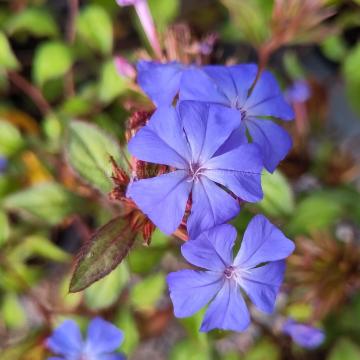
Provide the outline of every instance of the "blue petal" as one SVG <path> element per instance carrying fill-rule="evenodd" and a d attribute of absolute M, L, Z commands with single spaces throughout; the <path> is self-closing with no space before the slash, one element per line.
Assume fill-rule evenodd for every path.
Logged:
<path fill-rule="evenodd" d="M 191 316 L 211 301 L 211 300 L 222 287 L 223 279 L 223 275 L 218 273 L 205 271 L 181 270 L 181 271 L 170 273 L 167 277 L 168 284 L 170 293 L 170 297 L 173 303 L 175 316 L 181 318 Z"/>
<path fill-rule="evenodd" d="M 137 205 L 150 219 L 161 230 L 167 234 L 171 234 L 176 230 L 180 223 L 184 214 L 186 205 L 191 189 L 191 182 L 187 182 L 188 174 L 184 171 L 178 170 L 173 172 L 152 178 L 139 180 L 132 183 L 127 192 L 127 196 L 133 199 Z"/>
<path fill-rule="evenodd" d="M 280 126 L 269 120 L 250 118 L 245 121 L 250 134 L 253 140 L 260 148 L 263 155 L 264 165 L 269 172 L 273 172 L 276 168 L 280 161 L 284 159 L 292 146 L 292 140 L 288 133 L 282 128 Z"/>
<path fill-rule="evenodd" d="M 186 135 L 192 151 L 192 162 L 201 164 L 208 160 L 240 125 L 238 112 L 221 106 L 191 101 L 182 101 L 179 106 L 179 111 Z"/>
<path fill-rule="evenodd" d="M 191 212 L 187 222 L 187 227 L 190 238 L 195 239 L 201 232 L 213 227 L 218 224 L 221 224 L 230 220 L 238 214 L 240 210 L 240 206 L 238 201 L 224 190 L 222 189 L 212 181 L 203 176 L 198 181 L 194 183 L 192 193 L 192 203 Z"/>
<path fill-rule="evenodd" d="M 325 335 L 323 331 L 310 325 L 298 323 L 291 319 L 289 319 L 284 325 L 283 329 L 284 333 L 285 333 L 291 336 L 292 340 L 300 346 L 307 349 L 314 349 L 318 347 L 323 343 L 325 339 Z"/>
<path fill-rule="evenodd" d="M 170 107 L 158 108 L 147 125 L 140 129 L 130 141 L 128 147 L 131 154 L 141 160 L 161 164 L 173 166 L 182 169 L 187 168 L 190 157 L 189 149 L 186 140 L 185 135 L 182 129 L 181 122 L 174 108 Z"/>
<path fill-rule="evenodd" d="M 252 144 L 245 144 L 231 151 L 213 158 L 208 161 L 204 166 L 207 170 L 203 172 L 205 176 L 214 181 L 225 186 L 236 195 L 245 201 L 254 202 L 261 200 L 263 195 L 261 185 L 261 181 L 262 161 L 260 152 L 257 146 Z"/>
<path fill-rule="evenodd" d="M 237 235 L 237 233 L 234 227 L 228 224 L 224 224 L 215 227 L 208 231 L 201 233 L 196 239 L 187 241 L 181 248 L 182 254 L 188 262 L 194 265 L 210 270 L 223 272 L 227 266 L 231 265 L 233 260 L 232 251 Z"/>
<path fill-rule="evenodd" d="M 285 236 L 279 229 L 272 224 L 262 215 L 256 215 L 250 222 L 244 234 L 243 240 L 241 244 L 241 247 L 234 261 L 234 265 L 247 268 L 253 267 L 265 262 L 280 260 L 285 258 L 293 252 L 295 247 L 293 242 L 287 238 Z"/>
<path fill-rule="evenodd" d="M 222 84 L 217 84 L 203 69 L 197 68 L 189 68 L 183 75 L 181 80 L 179 98 L 181 100 L 192 100 L 218 104 L 229 106 L 231 105 L 231 100 L 227 96 L 226 91 L 223 91 Z"/>
<path fill-rule="evenodd" d="M 110 354 L 102 355 L 100 360 L 126 360 L 126 356 L 122 354 L 116 353 L 114 354 Z"/>
<path fill-rule="evenodd" d="M 64 358 L 56 357 L 48 357 L 47 360 L 64 360 Z"/>
<path fill-rule="evenodd" d="M 116 350 L 121 344 L 123 340 L 124 336 L 122 332 L 115 326 L 99 317 L 93 319 L 90 323 L 88 327 L 86 345 L 85 347 L 89 354 L 94 354 L 98 355 L 111 352 Z"/>
<path fill-rule="evenodd" d="M 234 281 L 227 280 L 215 298 L 207 309 L 200 331 L 206 332 L 216 328 L 225 330 L 242 331 L 246 329 L 251 321 L 247 307 L 238 287 Z"/>
<path fill-rule="evenodd" d="M 184 68 L 181 64 L 174 62 L 163 64 L 151 61 L 139 61 L 137 66 L 138 74 L 138 83 L 147 95 L 149 96 L 156 106 L 170 106 L 179 90 L 182 75 Z"/>
<path fill-rule="evenodd" d="M 237 104 L 241 106 L 246 102 L 248 95 L 249 91 L 255 80 L 257 73 L 257 64 L 242 64 L 240 65 L 235 65 L 228 67 L 229 71 L 234 82 L 236 88 Z"/>
<path fill-rule="evenodd" d="M 264 71 L 255 85 L 253 90 L 249 98 L 246 102 L 244 106 L 248 116 L 271 116 L 286 120 L 291 120 L 295 117 L 293 111 L 290 105 L 285 101 L 278 84 L 273 75 L 269 71 Z"/>
<path fill-rule="evenodd" d="M 75 321 L 71 320 L 65 320 L 60 326 L 55 329 L 52 335 L 48 338 L 46 343 L 48 348 L 54 353 L 67 357 L 72 358 L 78 356 L 81 352 L 83 348 L 83 343 L 81 333 L 79 328 Z"/>
<path fill-rule="evenodd" d="M 233 131 L 229 137 L 223 144 L 216 152 L 214 155 L 214 157 L 218 156 L 235 149 L 242 145 L 247 144 L 248 140 L 246 134 L 246 127 L 243 121 L 238 128 Z"/>
<path fill-rule="evenodd" d="M 266 313 L 272 313 L 274 309 L 277 294 L 283 281 L 285 270 L 285 261 L 280 261 L 272 262 L 263 266 L 248 270 L 241 278 L 239 284 L 245 291 L 257 308 Z"/>

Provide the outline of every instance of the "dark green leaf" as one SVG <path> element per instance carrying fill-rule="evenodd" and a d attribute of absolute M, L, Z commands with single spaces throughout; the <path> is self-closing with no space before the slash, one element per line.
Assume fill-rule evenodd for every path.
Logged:
<path fill-rule="evenodd" d="M 96 231 L 88 243 L 84 246 L 79 255 L 74 273 L 70 285 L 70 292 L 76 292 L 84 289 L 96 281 L 101 279 L 113 270 L 126 256 L 133 245 L 137 234 L 131 230 L 127 222 L 122 217 L 117 217 Z"/>

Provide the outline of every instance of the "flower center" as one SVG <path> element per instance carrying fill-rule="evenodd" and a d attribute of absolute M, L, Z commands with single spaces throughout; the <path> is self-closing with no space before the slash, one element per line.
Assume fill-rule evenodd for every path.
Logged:
<path fill-rule="evenodd" d="M 233 276 L 235 272 L 235 268 L 233 266 L 229 266 L 224 270 L 224 274 L 227 279 L 231 279 Z"/>
<path fill-rule="evenodd" d="M 196 163 L 190 163 L 189 172 L 190 179 L 189 180 L 190 182 L 193 181 L 197 182 L 199 179 L 200 175 L 202 175 L 202 173 L 201 171 L 205 168 L 202 168 L 201 163 L 200 165 L 197 161 Z"/>
<path fill-rule="evenodd" d="M 232 102 L 231 105 L 231 107 L 236 109 L 240 111 L 241 119 L 242 122 L 246 117 L 247 115 L 246 110 L 244 110 L 242 105 L 241 105 L 239 100 L 237 96 Z"/>

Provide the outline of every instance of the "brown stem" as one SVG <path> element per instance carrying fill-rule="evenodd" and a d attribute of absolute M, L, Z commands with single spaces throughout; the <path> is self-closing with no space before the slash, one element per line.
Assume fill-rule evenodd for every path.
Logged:
<path fill-rule="evenodd" d="M 71 45 L 74 43 L 76 34 L 76 27 L 75 23 L 79 8 L 79 0 L 68 0 L 69 11 L 69 15 L 66 32 L 66 36 L 67 42 Z M 70 97 L 75 95 L 74 76 L 73 69 L 71 68 L 66 75 L 65 80 L 65 84 L 66 94 Z"/>
<path fill-rule="evenodd" d="M 44 116 L 51 112 L 51 107 L 39 89 L 28 81 L 28 80 L 19 74 L 10 70 L 8 73 L 8 77 L 11 82 L 28 96 L 29 96 L 36 105 L 40 111 Z"/>

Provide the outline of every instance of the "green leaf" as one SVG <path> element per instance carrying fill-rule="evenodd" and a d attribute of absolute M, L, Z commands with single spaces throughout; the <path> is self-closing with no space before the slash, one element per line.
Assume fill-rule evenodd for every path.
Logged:
<path fill-rule="evenodd" d="M 345 59 L 342 70 L 345 81 L 347 95 L 350 102 L 354 109 L 360 114 L 360 104 L 359 100 L 360 86 L 360 42 L 349 54 Z"/>
<path fill-rule="evenodd" d="M 8 122 L 0 119 L 0 155 L 8 157 L 16 153 L 20 149 L 22 148 L 23 144 L 23 140 L 20 132 L 15 126 Z"/>
<path fill-rule="evenodd" d="M 124 342 L 121 345 L 121 351 L 127 355 L 130 355 L 134 351 L 138 344 L 140 339 L 139 332 L 134 318 L 131 313 L 129 309 L 126 308 L 121 311 L 115 323 L 126 335 L 124 338 Z"/>
<path fill-rule="evenodd" d="M 0 30 L 0 70 L 14 70 L 18 69 L 20 65 L 11 48 L 7 38 L 4 33 L 3 34 Z"/>
<path fill-rule="evenodd" d="M 4 27 L 9 35 L 13 35 L 19 33 L 23 33 L 30 34 L 36 37 L 54 37 L 58 35 L 58 28 L 52 16 L 49 12 L 44 9 L 36 8 L 27 8 L 13 16 L 9 20 Z"/>
<path fill-rule="evenodd" d="M 165 31 L 168 24 L 174 21 L 179 12 L 180 6 L 180 0 L 148 0 L 149 7 L 152 14 L 158 31 L 161 32 Z"/>
<path fill-rule="evenodd" d="M 233 32 L 242 38 L 254 45 L 259 45 L 268 39 L 269 35 L 270 23 L 273 5 L 273 1 L 253 0 L 242 0 L 240 7 L 238 0 L 220 0 L 228 10 L 231 21 L 229 23 L 231 26 Z"/>
<path fill-rule="evenodd" d="M 280 355 L 279 350 L 274 343 L 271 342 L 267 340 L 261 340 L 261 341 L 251 348 L 251 350 L 244 356 L 244 360 L 278 360 L 280 359 Z"/>
<path fill-rule="evenodd" d="M 328 355 L 327 360 L 351 360 L 360 359 L 360 347 L 355 344 L 349 340 L 345 338 L 342 338 L 337 341 L 334 347 L 331 351 L 329 357 Z"/>
<path fill-rule="evenodd" d="M 286 178 L 282 175 L 280 171 L 276 171 L 272 174 L 266 172 L 262 178 L 262 185 L 264 193 L 264 199 L 257 205 L 268 215 L 277 217 L 284 215 L 290 215 L 294 210 L 294 195 L 291 187 Z"/>
<path fill-rule="evenodd" d="M 103 309 L 108 307 L 112 305 L 116 302 L 127 283 L 129 279 L 129 272 L 125 262 L 124 262 L 119 266 L 106 277 L 93 284 L 84 291 L 86 305 L 91 309 L 96 310 Z"/>
<path fill-rule="evenodd" d="M 207 360 L 212 359 L 210 352 L 208 347 L 192 341 L 190 340 L 183 340 L 185 341 L 178 342 L 173 348 L 170 354 L 169 360 Z"/>
<path fill-rule="evenodd" d="M 26 322 L 26 315 L 23 307 L 20 303 L 18 298 L 15 293 L 7 292 L 3 298 L 2 307 L 2 313 L 5 323 L 8 327 L 12 329 L 16 329 L 20 328 L 24 326 Z"/>
<path fill-rule="evenodd" d="M 87 182 L 104 193 L 108 193 L 112 189 L 113 185 L 111 178 L 112 168 L 110 161 L 110 155 L 114 158 L 117 163 L 120 163 L 120 155 L 121 151 L 119 146 L 111 137 L 96 126 L 79 121 L 71 121 L 69 128 L 67 142 L 66 146 L 67 160 L 74 170 Z"/>
<path fill-rule="evenodd" d="M 65 75 L 72 65 L 72 56 L 70 50 L 67 45 L 61 42 L 56 41 L 52 41 L 41 44 L 36 50 L 34 58 L 33 69 L 33 76 L 35 81 L 38 85 L 42 86 L 49 80 L 56 79 L 61 77 Z"/>
<path fill-rule="evenodd" d="M 301 201 L 298 205 L 287 228 L 288 232 L 295 235 L 301 233 L 308 233 L 309 231 L 327 228 L 337 220 L 343 211 L 343 206 L 337 202 L 335 202 L 331 194 L 318 192 L 320 193 L 314 193 Z"/>
<path fill-rule="evenodd" d="M 137 284 L 132 288 L 130 296 L 130 300 L 133 306 L 138 310 L 146 310 L 153 309 L 158 301 L 161 297 L 165 289 L 165 276 L 161 273 L 157 273 L 146 278 Z"/>
<path fill-rule="evenodd" d="M 112 23 L 110 18 L 108 14 L 101 6 L 95 5 L 89 5 L 83 9 L 79 15 L 77 21 L 77 30 L 80 37 L 91 47 L 103 54 L 106 55 L 111 53 L 113 44 L 113 36 Z"/>
<path fill-rule="evenodd" d="M 7 215 L 6 213 L 0 210 L 0 248 L 5 243 L 9 236 L 10 232 L 10 227 Z"/>
<path fill-rule="evenodd" d="M 25 252 L 32 256 L 36 255 L 49 260 L 61 262 L 65 262 L 70 260 L 71 256 L 58 247 L 53 243 L 46 237 L 39 235 L 33 235 L 25 238 L 21 251 Z"/>
<path fill-rule="evenodd" d="M 70 285 L 70 292 L 77 292 L 82 290 L 89 286 L 96 281 L 99 280 L 108 274 L 124 259 L 133 245 L 137 234 L 133 232 L 127 222 L 122 217 L 117 217 L 96 231 L 88 243 L 84 246 L 79 255 L 74 273 Z"/>
<path fill-rule="evenodd" d="M 98 92 L 98 96 L 101 102 L 106 104 L 112 101 L 121 94 L 125 92 L 128 88 L 128 83 L 126 79 L 118 75 L 113 59 L 103 64 L 101 69 L 100 80 Z"/>
<path fill-rule="evenodd" d="M 26 214 L 30 214 L 47 223 L 54 225 L 62 221 L 63 219 L 71 214 L 78 212 L 83 204 L 82 199 L 59 184 L 52 182 L 45 183 L 42 183 L 18 192 L 11 194 L 4 199 L 3 204 L 6 209 L 22 212 Z"/>
<path fill-rule="evenodd" d="M 321 45 L 322 52 L 326 55 L 325 56 L 331 60 L 335 61 L 340 62 L 345 58 L 347 51 L 347 47 L 345 42 L 341 35 L 333 35 L 326 38 Z"/>

